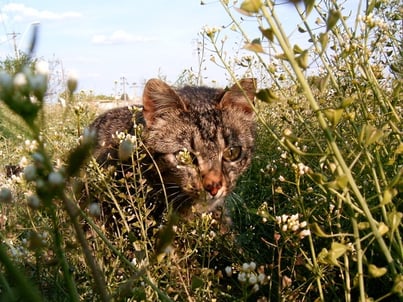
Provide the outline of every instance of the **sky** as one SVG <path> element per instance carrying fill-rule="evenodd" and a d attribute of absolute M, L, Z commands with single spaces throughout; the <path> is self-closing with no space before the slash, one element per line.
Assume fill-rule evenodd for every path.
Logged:
<path fill-rule="evenodd" d="M 204 26 L 214 27 L 229 26 L 230 20 L 218 0 L 123 0 L 116 1 L 104 0 L 22 0 L 6 1 L 0 0 L 0 60 L 15 55 L 15 48 L 26 52 L 34 24 L 39 24 L 39 37 L 36 49 L 36 57 L 55 63 L 50 65 L 60 74 L 67 75 L 72 72 L 77 76 L 80 90 L 91 91 L 96 94 L 113 95 L 122 91 L 121 78 L 126 78 L 126 91 L 129 95 L 142 93 L 140 85 L 147 79 L 164 75 L 169 83 L 173 83 L 185 69 L 198 70 L 197 40 Z M 224 70 L 217 67 L 208 60 L 210 54 L 206 54 L 206 64 L 210 63 L 204 74 L 207 78 L 205 84 L 215 81 L 220 85 L 227 84 Z M 286 27 L 288 25 L 295 29 L 296 17 L 291 14 L 294 10 L 287 3 L 279 13 Z M 249 22 L 252 27 L 258 32 L 256 22 Z M 201 1 L 206 4 L 201 6 Z M 137 87 L 133 87 L 135 82 Z"/>
<path fill-rule="evenodd" d="M 42 0 L 0 1 L 0 58 L 3 59 L 8 56 L 15 56 L 14 46 L 23 51 L 27 51 L 33 24 L 39 24 L 39 38 L 36 50 L 36 57 L 59 62 L 57 68 L 62 69 L 65 74 L 72 73 L 78 75 L 79 89 L 92 90 L 96 93 L 109 95 L 115 92 L 115 81 L 121 82 L 121 78 L 125 77 L 129 85 L 142 82 L 146 79 L 163 75 L 171 82 L 175 81 L 184 69 L 197 66 L 196 38 L 204 26 L 222 26 L 229 20 L 218 1 L 208 5 L 201 5 L 199 0 L 154 0 L 150 1 L 130 0 L 111 1 L 99 0 L 72 0 L 66 1 Z"/>

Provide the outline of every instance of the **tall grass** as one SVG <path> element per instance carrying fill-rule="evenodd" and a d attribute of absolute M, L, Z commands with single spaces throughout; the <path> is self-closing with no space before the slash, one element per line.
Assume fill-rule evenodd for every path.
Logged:
<path fill-rule="evenodd" d="M 67 92 L 68 108 L 43 103 L 47 80 L 41 69 L 19 67 L 14 71 L 0 74 L 0 166 L 12 165 L 16 175 L 9 177 L 1 173 L 0 202 L 0 301 L 32 301 L 170 301 L 398 301 L 402 299 L 402 182 L 401 25 L 402 13 L 398 1 L 357 2 L 354 10 L 349 13 L 340 1 L 289 1 L 287 8 L 299 18 L 293 25 L 306 41 L 296 46 L 281 24 L 278 2 L 247 0 L 239 3 L 221 2 L 224 11 L 233 21 L 228 28 L 204 28 L 204 56 L 212 49 L 212 57 L 234 81 L 245 75 L 257 77 L 260 84 L 255 108 L 259 123 L 256 152 L 252 166 L 239 182 L 236 192 L 228 198 L 227 204 L 232 217 L 231 231 L 223 233 L 219 222 L 209 213 L 186 223 L 173 216 L 163 215 L 156 219 L 145 202 L 149 190 L 140 170 L 143 148 L 140 135 L 121 137 L 123 144 L 130 144 L 134 151 L 133 172 L 116 179 L 116 170 L 104 170 L 89 159 L 94 135 L 84 130 L 95 114 L 83 95 L 74 94 L 76 83 L 70 79 Z M 245 42 L 245 50 L 230 58 L 226 47 L 232 48 L 231 40 L 225 38 L 226 30 L 240 34 L 234 40 Z M 102 206 L 92 200 L 78 204 L 75 193 L 84 191 L 102 201 Z M 200 74 L 190 76 L 191 82 L 201 83 Z M 18 166 L 24 167 L 19 175 Z"/>
<path fill-rule="evenodd" d="M 363 3 L 358 1 L 353 11 L 347 11 L 338 1 L 303 1 L 288 5 L 288 10 L 300 18 L 294 23 L 295 31 L 306 34 L 304 46 L 294 45 L 282 25 L 277 1 L 242 1 L 237 11 L 228 1 L 222 1 L 222 6 L 232 20 L 231 30 L 236 31 L 245 42 L 245 48 L 254 54 L 238 62 L 250 62 L 245 71 L 263 80 L 257 97 L 269 104 L 258 111 L 264 134 L 258 149 L 259 160 L 251 175 L 259 185 L 252 188 L 252 195 L 243 188 L 239 191 L 249 197 L 249 205 L 255 208 L 269 229 L 275 227 L 275 231 L 260 230 L 268 249 L 276 249 L 266 254 L 274 261 L 277 299 L 287 297 L 298 300 L 326 300 L 365 301 L 370 298 L 377 300 L 401 298 L 402 249 L 401 232 L 401 208 L 402 168 L 400 163 L 402 143 L 401 70 L 401 11 L 394 9 L 400 5 L 392 1 Z M 232 66 L 226 55 L 224 31 L 208 29 L 205 33 L 215 50 L 215 57 L 234 79 L 240 71 Z M 300 222 L 301 216 L 311 235 L 301 241 Z M 254 36 L 249 35 L 251 24 L 256 24 Z M 262 193 L 267 187 L 271 187 L 272 194 Z"/>

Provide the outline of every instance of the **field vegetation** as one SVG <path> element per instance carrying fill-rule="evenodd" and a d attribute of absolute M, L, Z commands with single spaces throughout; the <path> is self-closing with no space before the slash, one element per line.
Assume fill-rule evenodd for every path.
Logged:
<path fill-rule="evenodd" d="M 236 1 L 220 0 L 223 10 L 233 21 L 228 27 L 206 27 L 201 34 L 200 72 L 185 71 L 176 83 L 195 84 L 203 82 L 203 69 L 209 61 L 221 67 L 231 83 L 245 76 L 257 78 L 259 86 L 255 108 L 259 126 L 256 150 L 251 168 L 240 180 L 236 190 L 226 201 L 232 220 L 231 229 L 224 232 L 218 220 L 209 213 L 190 221 L 183 221 L 168 211 L 162 219 L 155 219 L 144 201 L 148 191 L 137 162 L 133 176 L 113 179 L 113 172 L 100 169 L 90 156 L 95 136 L 85 128 L 98 113 L 85 94 L 76 91 L 76 79 L 69 79 L 63 97 L 68 101 L 66 106 L 44 103 L 48 76 L 41 63 L 27 55 L 21 60 L 5 60 L 0 67 L 0 301 L 348 301 L 403 301 L 402 191 L 403 187 L 402 98 L 402 26 L 403 6 L 399 0 L 358 1 L 348 10 L 344 1 L 321 0 L 288 1 L 285 5 L 296 15 L 294 29 L 304 40 L 298 46 L 286 32 L 278 16 L 279 1 L 244 0 Z M 140 127 L 135 137 L 121 137 L 123 145 L 129 141 L 133 152 L 142 154 Z M 79 194 L 90 189 L 103 203 L 78 203 Z M 231 56 L 235 44 L 227 36 L 228 31 L 242 47 Z"/>

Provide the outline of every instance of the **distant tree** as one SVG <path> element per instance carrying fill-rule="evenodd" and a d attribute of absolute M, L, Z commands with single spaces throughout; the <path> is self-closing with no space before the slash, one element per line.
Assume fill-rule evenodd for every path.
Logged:
<path fill-rule="evenodd" d="M 35 64 L 37 60 L 32 58 L 24 52 L 20 51 L 18 57 L 11 56 L 7 56 L 4 60 L 0 61 L 0 70 L 6 72 L 10 74 L 15 74 L 22 70 L 23 68 L 27 66 L 30 68 L 34 68 Z"/>

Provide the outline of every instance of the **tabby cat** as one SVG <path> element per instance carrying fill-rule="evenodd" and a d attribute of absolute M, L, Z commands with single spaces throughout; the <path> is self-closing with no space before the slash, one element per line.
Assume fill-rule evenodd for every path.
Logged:
<path fill-rule="evenodd" d="M 256 88 L 254 79 L 247 78 L 227 89 L 187 86 L 177 89 L 171 87 L 163 81 L 156 79 L 149 80 L 144 87 L 142 110 L 133 111 L 126 107 L 112 109 L 99 116 L 90 126 L 97 134 L 97 145 L 94 155 L 100 165 L 115 165 L 124 160 L 119 152 L 119 140 L 116 133 L 122 132 L 133 134 L 135 125 L 143 125 L 142 139 L 150 161 L 154 163 L 154 167 L 143 174 L 152 189 L 147 198 L 150 202 L 165 205 L 165 195 L 176 211 L 187 216 L 192 208 L 201 213 L 214 210 L 217 206 L 221 206 L 225 198 L 234 188 L 237 179 L 248 167 L 251 161 L 254 144 L 255 124 L 254 111 L 251 103 L 254 99 Z"/>

